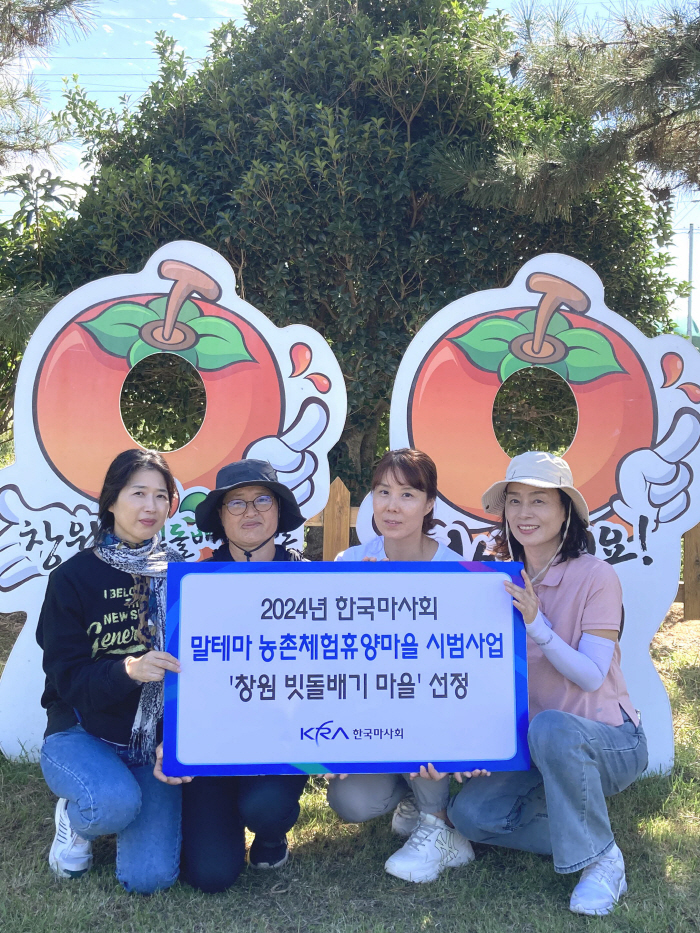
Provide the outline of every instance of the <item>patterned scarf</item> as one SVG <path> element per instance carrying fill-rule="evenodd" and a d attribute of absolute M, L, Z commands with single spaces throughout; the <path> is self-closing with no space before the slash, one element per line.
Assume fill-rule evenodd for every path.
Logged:
<path fill-rule="evenodd" d="M 165 651 L 166 594 L 167 563 L 184 560 L 180 554 L 163 543 L 157 535 L 140 546 L 134 546 L 124 542 L 112 533 L 106 533 L 94 548 L 96 556 L 115 569 L 131 574 L 134 580 L 132 607 L 138 610 L 138 640 L 148 650 Z M 139 703 L 132 729 L 129 747 L 132 760 L 150 764 L 155 761 L 156 730 L 163 713 L 163 681 L 143 683 Z"/>

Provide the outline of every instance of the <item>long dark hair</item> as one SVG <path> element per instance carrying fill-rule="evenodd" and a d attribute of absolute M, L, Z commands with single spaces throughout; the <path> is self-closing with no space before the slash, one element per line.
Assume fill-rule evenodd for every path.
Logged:
<path fill-rule="evenodd" d="M 98 541 L 114 527 L 114 516 L 110 510 L 134 473 L 142 469 L 153 469 L 159 471 L 163 477 L 167 489 L 169 501 L 171 505 L 176 495 L 175 480 L 163 456 L 157 451 L 135 448 L 126 450 L 117 455 L 108 468 L 99 498 L 98 509 L 98 529 L 96 537 Z"/>
<path fill-rule="evenodd" d="M 569 518 L 569 526 L 561 550 L 555 563 L 561 563 L 569 559 L 575 559 L 589 550 L 588 536 L 585 524 L 578 514 L 570 497 L 561 490 L 557 490 L 566 513 Z M 507 539 L 506 534 L 505 505 L 504 512 L 499 530 L 495 536 L 495 546 L 492 551 L 498 559 L 524 561 L 524 548 L 516 539 L 509 528 Z M 560 529 L 560 535 L 564 535 L 567 522 L 566 517 Z M 508 546 L 510 540 L 510 551 Z"/>
<path fill-rule="evenodd" d="M 436 500 L 438 491 L 437 482 L 437 469 L 433 460 L 425 453 L 419 450 L 407 448 L 388 451 L 375 466 L 371 486 L 372 491 L 383 481 L 387 473 L 391 472 L 395 478 L 402 478 L 407 485 L 424 492 L 429 500 Z M 433 514 L 433 509 L 423 517 L 422 533 L 427 534 L 436 524 Z"/>

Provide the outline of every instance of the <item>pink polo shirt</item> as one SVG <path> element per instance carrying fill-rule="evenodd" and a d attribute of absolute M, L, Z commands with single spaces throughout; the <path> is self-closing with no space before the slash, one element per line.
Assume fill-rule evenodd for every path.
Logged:
<path fill-rule="evenodd" d="M 542 612 L 551 624 L 554 632 L 576 650 L 583 632 L 595 634 L 597 630 L 619 630 L 622 616 L 622 591 L 616 572 L 609 564 L 589 554 L 583 554 L 577 558 L 553 565 L 534 589 L 539 599 Z M 620 666 L 620 646 L 616 644 L 609 671 L 602 685 L 596 691 L 586 692 L 555 669 L 532 639 L 527 639 L 530 718 L 547 709 L 556 709 L 612 725 L 620 725 L 623 721 L 620 706 L 624 709 L 636 725 L 639 719 L 631 702 Z"/>

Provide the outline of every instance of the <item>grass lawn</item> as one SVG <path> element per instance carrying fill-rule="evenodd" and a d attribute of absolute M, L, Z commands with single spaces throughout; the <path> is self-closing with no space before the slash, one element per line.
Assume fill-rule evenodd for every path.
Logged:
<path fill-rule="evenodd" d="M 591 928 L 639 933 L 683 933 L 700 929 L 700 622 L 682 623 L 676 605 L 654 643 L 654 657 L 671 696 L 675 715 L 677 750 L 676 767 L 670 777 L 646 779 L 610 801 L 613 828 L 626 858 L 629 894 L 611 917 L 595 919 L 570 915 L 566 904 L 576 876 L 555 875 L 547 858 L 476 845 L 477 862 L 446 874 L 428 886 L 404 883 L 385 874 L 381 864 L 398 847 L 389 830 L 389 817 L 360 826 L 344 826 L 325 805 L 322 781 L 310 785 L 302 800 L 302 815 L 291 836 L 292 858 L 286 868 L 273 872 L 245 872 L 230 893 L 205 897 L 182 885 L 148 899 L 123 893 L 114 878 L 114 839 L 104 838 L 95 845 L 95 867 L 87 877 L 71 882 L 53 880 L 46 859 L 53 834 L 54 801 L 35 764 L 0 761 L 0 930 L 4 933 L 207 933 L 290 933 L 294 931 L 333 931 L 469 933 L 563 933 Z M 17 630 L 16 619 L 0 627 L 0 665 Z"/>

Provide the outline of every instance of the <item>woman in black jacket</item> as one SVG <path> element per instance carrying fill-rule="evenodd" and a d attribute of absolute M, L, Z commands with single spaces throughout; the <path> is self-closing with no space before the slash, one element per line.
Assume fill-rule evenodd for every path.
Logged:
<path fill-rule="evenodd" d="M 245 827 L 256 834 L 247 857 L 251 868 L 270 869 L 284 865 L 288 858 L 286 835 L 300 815 L 299 801 L 307 778 L 304 774 L 219 777 L 197 777 L 183 789 L 182 879 L 208 893 L 222 892 L 233 884 L 245 865 Z M 197 527 L 223 542 L 211 557 L 211 561 L 297 561 L 302 559 L 300 552 L 275 543 L 276 534 L 296 530 L 304 521 L 292 492 L 279 482 L 276 472 L 268 462 L 250 459 L 224 466 L 217 476 L 216 487 L 196 509 Z"/>
<path fill-rule="evenodd" d="M 42 703 L 47 710 L 48 723 L 40 762 L 48 786 L 60 798 L 56 808 L 56 834 L 48 857 L 51 868 L 60 879 L 82 876 L 92 864 L 91 841 L 99 835 L 117 833 L 117 878 L 127 890 L 147 894 L 172 885 L 178 877 L 181 834 L 181 788 L 159 782 L 153 775 L 154 754 L 163 706 L 162 682 L 166 671 L 179 672 L 178 660 L 164 650 L 165 578 L 168 561 L 182 558 L 163 544 L 160 535 L 175 494 L 175 482 L 163 457 L 155 452 L 135 448 L 119 454 L 108 469 L 99 502 L 99 528 L 95 546 L 75 555 L 52 572 L 38 624 L 37 639 L 43 649 L 46 686 Z"/>

